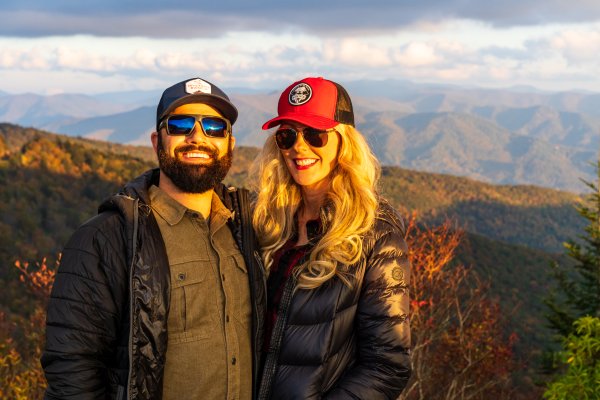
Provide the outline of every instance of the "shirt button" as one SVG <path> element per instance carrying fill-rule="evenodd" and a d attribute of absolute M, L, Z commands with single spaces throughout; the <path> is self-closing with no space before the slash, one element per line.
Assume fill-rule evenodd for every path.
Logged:
<path fill-rule="evenodd" d="M 178 280 L 181 281 L 185 280 L 186 276 L 186 274 L 184 273 L 179 273 L 177 277 Z"/>
<path fill-rule="evenodd" d="M 236 358 L 234 357 L 232 357 L 231 361 L 232 365 L 235 365 L 236 363 Z"/>

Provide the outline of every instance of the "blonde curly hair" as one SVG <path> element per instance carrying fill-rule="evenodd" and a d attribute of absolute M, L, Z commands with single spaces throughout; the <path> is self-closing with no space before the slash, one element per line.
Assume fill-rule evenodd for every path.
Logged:
<path fill-rule="evenodd" d="M 333 216 L 326 227 L 327 229 L 311 251 L 307 261 L 296 269 L 298 282 L 296 288 L 305 289 L 316 288 L 336 275 L 347 285 L 351 284 L 347 271 L 343 271 L 340 267 L 352 265 L 360 259 L 362 248 L 362 237 L 372 226 L 375 220 L 377 205 L 376 187 L 380 174 L 380 166 L 361 133 L 351 125 L 339 124 L 334 128 L 339 134 L 341 139 L 336 166 L 331 172 L 331 179 L 327 201 L 331 206 Z M 302 204 L 301 189 L 295 182 L 289 172 L 273 135 L 271 135 L 253 164 L 251 171 L 258 194 L 253 217 L 253 223 L 262 251 L 263 260 L 268 271 L 271 267 L 274 253 L 284 245 L 296 232 L 295 215 Z"/>

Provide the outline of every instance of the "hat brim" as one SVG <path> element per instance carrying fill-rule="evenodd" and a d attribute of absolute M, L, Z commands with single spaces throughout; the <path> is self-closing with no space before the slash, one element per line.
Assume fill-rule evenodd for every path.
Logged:
<path fill-rule="evenodd" d="M 180 98 L 172 102 L 166 110 L 163 113 L 160 118 L 161 119 L 172 112 L 175 109 L 180 106 L 185 104 L 196 103 L 206 104 L 211 106 L 218 110 L 222 115 L 230 121 L 231 125 L 233 125 L 237 119 L 238 115 L 238 111 L 232 103 L 221 97 L 209 94 L 202 94 L 198 93 L 196 94 L 191 94 Z"/>
<path fill-rule="evenodd" d="M 299 123 L 317 129 L 327 130 L 335 127 L 340 123 L 332 119 L 321 116 L 303 114 L 305 115 L 293 114 L 289 114 L 285 115 L 281 115 L 270 120 L 264 123 L 262 127 L 263 130 L 266 130 L 281 124 L 286 121 L 291 121 Z"/>

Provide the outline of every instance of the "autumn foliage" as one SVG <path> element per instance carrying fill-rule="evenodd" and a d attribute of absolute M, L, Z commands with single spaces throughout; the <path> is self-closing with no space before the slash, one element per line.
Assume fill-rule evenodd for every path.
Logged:
<path fill-rule="evenodd" d="M 451 263 L 456 249 L 460 242 L 462 233 L 452 228 L 451 222 L 432 228 L 420 227 L 414 215 L 407 223 L 407 239 L 411 262 L 411 312 L 410 317 L 413 340 L 412 361 L 413 375 L 401 399 L 409 400 L 456 399 L 493 399 L 514 398 L 511 393 L 511 374 L 519 367 L 514 360 L 512 348 L 517 338 L 515 334 L 507 334 L 503 328 L 503 314 L 498 304 L 487 297 L 487 285 L 469 268 Z"/>
<path fill-rule="evenodd" d="M 36 306 L 28 318 L 16 317 L 11 320 L 4 312 L 0 311 L 0 399 L 26 400 L 31 399 L 42 399 L 46 383 L 39 361 L 42 351 L 44 339 L 46 305 L 59 261 L 53 267 L 49 267 L 45 258 L 32 269 L 29 263 L 16 262 L 15 266 L 20 272 L 20 280 L 29 296 L 36 299 Z"/>

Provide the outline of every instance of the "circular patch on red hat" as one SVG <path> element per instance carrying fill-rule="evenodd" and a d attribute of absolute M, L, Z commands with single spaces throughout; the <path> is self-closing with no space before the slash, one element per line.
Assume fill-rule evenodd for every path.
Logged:
<path fill-rule="evenodd" d="M 307 103 L 310 99 L 312 95 L 312 90 L 311 86 L 306 83 L 299 83 L 292 88 L 289 94 L 289 98 L 288 99 L 290 104 L 297 106 Z"/>

